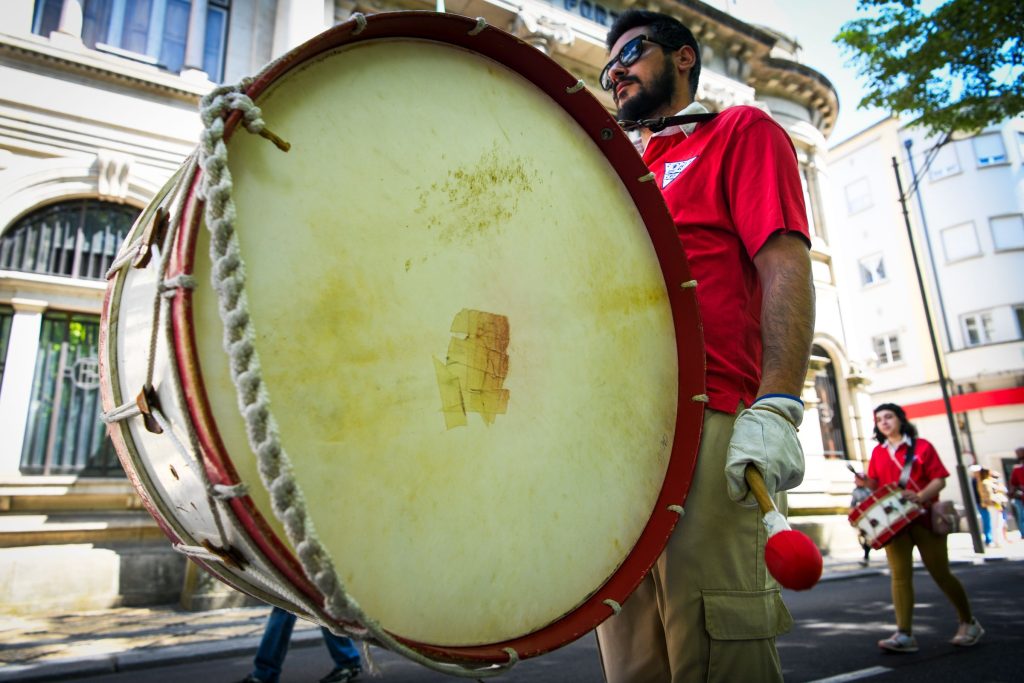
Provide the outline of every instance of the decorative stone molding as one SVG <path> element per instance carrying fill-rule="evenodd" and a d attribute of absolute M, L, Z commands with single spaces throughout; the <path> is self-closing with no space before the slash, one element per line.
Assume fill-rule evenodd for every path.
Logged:
<path fill-rule="evenodd" d="M 527 10 L 520 10 L 510 24 L 508 31 L 519 38 L 539 49 L 547 54 L 551 54 L 556 51 L 563 52 L 572 47 L 575 41 L 575 34 L 572 28 L 566 23 L 545 15 L 539 15 Z"/>
<path fill-rule="evenodd" d="M 128 196 L 129 180 L 131 175 L 132 159 L 125 155 L 119 154 L 106 150 L 100 150 L 96 156 L 97 176 L 97 189 L 100 199 L 124 203 Z"/>
<path fill-rule="evenodd" d="M 32 314 L 45 312 L 49 306 L 48 301 L 37 299 L 14 297 L 10 300 L 10 304 L 16 313 Z"/>
<path fill-rule="evenodd" d="M 697 99 L 710 105 L 711 109 L 719 111 L 728 107 L 738 105 L 756 105 L 755 99 L 756 95 L 754 89 L 734 80 L 722 76 L 714 72 L 702 70 L 697 93 Z"/>

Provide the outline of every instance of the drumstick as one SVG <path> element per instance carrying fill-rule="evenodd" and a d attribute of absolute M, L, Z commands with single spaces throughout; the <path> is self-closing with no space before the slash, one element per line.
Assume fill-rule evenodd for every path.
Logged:
<path fill-rule="evenodd" d="M 822 575 L 823 561 L 820 551 L 807 535 L 791 529 L 784 517 L 778 510 L 768 492 L 761 474 L 753 464 L 747 464 L 744 472 L 745 478 L 757 502 L 769 531 L 769 536 L 765 550 L 765 560 L 770 573 L 783 587 L 795 590 L 807 590 L 814 586 Z"/>

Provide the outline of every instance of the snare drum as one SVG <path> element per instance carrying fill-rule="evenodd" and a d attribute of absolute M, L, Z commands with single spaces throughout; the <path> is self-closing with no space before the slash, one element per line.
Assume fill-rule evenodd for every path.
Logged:
<path fill-rule="evenodd" d="M 204 158 L 186 164 L 134 227 L 109 278 L 102 325 L 103 400 L 111 433 L 127 474 L 174 545 L 228 584 L 339 631 L 382 644 L 428 665 L 482 667 L 540 654 L 580 637 L 616 611 L 660 554 L 683 506 L 694 469 L 703 409 L 703 351 L 694 290 L 671 219 L 645 166 L 599 102 L 573 77 L 539 51 L 477 19 L 417 12 L 360 17 L 331 29 L 271 65 L 243 91 L 260 108 L 247 113 L 290 145 L 288 152 L 244 128 L 240 111 L 221 118 L 217 106 L 249 107 L 241 92 L 223 88 L 208 99 Z"/>
<path fill-rule="evenodd" d="M 873 549 L 880 549 L 916 518 L 924 513 L 924 509 L 915 503 L 905 500 L 901 496 L 902 490 L 894 482 L 876 489 L 872 495 L 860 502 L 848 515 L 851 525 L 862 531 Z"/>

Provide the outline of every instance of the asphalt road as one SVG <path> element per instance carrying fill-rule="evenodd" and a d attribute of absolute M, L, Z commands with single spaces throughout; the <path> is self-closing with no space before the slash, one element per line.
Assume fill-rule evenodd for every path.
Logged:
<path fill-rule="evenodd" d="M 786 593 L 786 600 L 797 622 L 793 630 L 778 641 L 786 679 L 789 683 L 863 681 L 874 683 L 950 683 L 963 681 L 993 683 L 1020 681 L 1024 660 L 1024 562 L 1005 561 L 955 568 L 987 633 L 981 644 L 971 649 L 954 648 L 947 643 L 957 627 L 954 610 L 923 571 L 916 572 L 917 608 L 915 612 L 915 631 L 921 650 L 915 654 L 894 655 L 881 652 L 875 643 L 895 630 L 887 576 L 876 575 L 823 583 L 808 593 Z M 595 640 L 592 634 L 556 652 L 524 662 L 496 680 L 511 683 L 603 683 Z M 158 682 L 163 683 L 228 683 L 241 680 L 251 668 L 250 657 L 236 657 L 77 679 L 94 683 Z M 287 660 L 281 683 L 314 683 L 331 668 L 326 650 L 317 645 L 292 649 Z M 378 679 L 384 683 L 430 683 L 459 680 L 429 671 L 389 653 L 374 648 L 373 653 L 384 678 L 362 678 L 367 683 Z"/>
<path fill-rule="evenodd" d="M 987 631 L 983 641 L 973 648 L 957 648 L 947 643 L 957 630 L 956 612 L 923 570 L 915 571 L 915 593 L 914 632 L 921 650 L 913 654 L 883 653 L 875 644 L 896 630 L 887 576 L 872 576 L 832 582 L 805 593 L 786 593 L 785 598 L 797 622 L 793 630 L 778 641 L 787 683 L 825 680 L 844 674 L 862 673 L 863 678 L 846 678 L 841 680 L 865 680 L 874 683 L 943 683 L 957 681 L 995 683 L 1021 681 L 1024 674 L 1024 563 L 1006 561 L 954 567 L 970 598 L 976 616 Z"/>

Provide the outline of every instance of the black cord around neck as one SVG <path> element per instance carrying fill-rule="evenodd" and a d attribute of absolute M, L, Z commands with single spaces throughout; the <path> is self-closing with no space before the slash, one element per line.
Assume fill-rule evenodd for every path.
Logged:
<path fill-rule="evenodd" d="M 624 131 L 632 131 L 642 128 L 646 128 L 655 133 L 659 132 L 672 125 L 683 125 L 691 123 L 700 123 L 709 121 L 715 117 L 718 113 L 700 113 L 698 114 L 679 115 L 652 119 L 643 119 L 634 121 L 628 120 L 620 120 L 618 123 Z"/>

